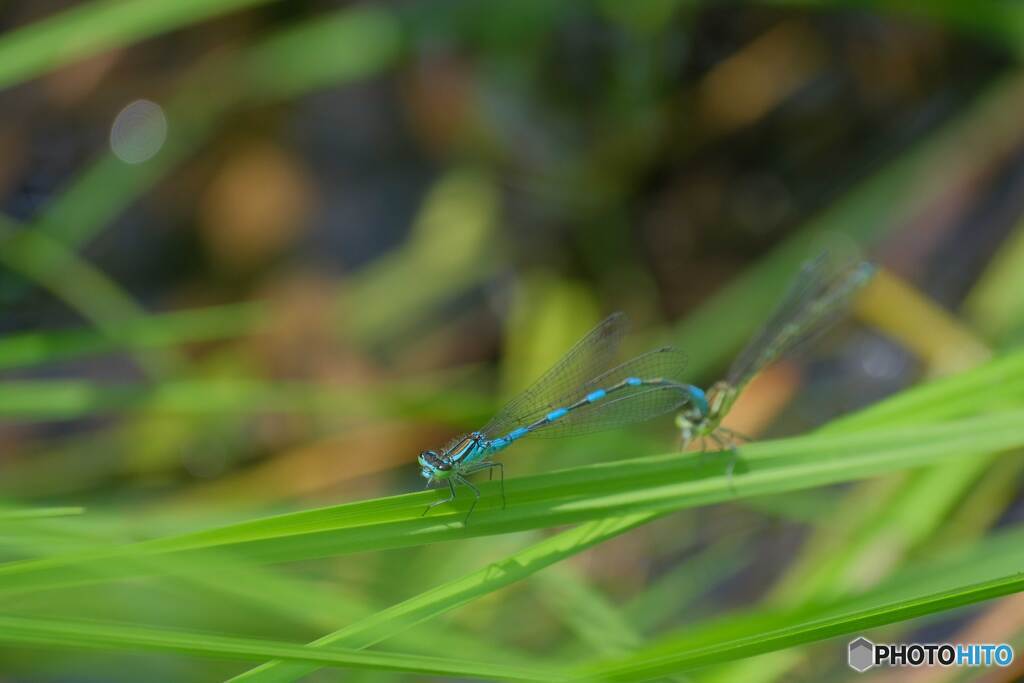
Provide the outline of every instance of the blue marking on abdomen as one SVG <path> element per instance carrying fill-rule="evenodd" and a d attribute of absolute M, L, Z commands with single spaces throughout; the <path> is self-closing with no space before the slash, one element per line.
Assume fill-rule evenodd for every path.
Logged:
<path fill-rule="evenodd" d="M 521 427 L 514 430 L 508 434 L 505 438 L 506 442 L 511 442 L 520 438 L 528 433 L 529 431 L 526 427 Z"/>
<path fill-rule="evenodd" d="M 585 399 L 588 403 L 592 403 L 601 399 L 605 397 L 607 393 L 604 389 L 599 389 L 592 392 L 585 397 Z"/>
<path fill-rule="evenodd" d="M 696 404 L 702 415 L 708 415 L 709 408 L 705 392 L 696 386 L 688 385 L 686 390 L 692 401 Z"/>
<path fill-rule="evenodd" d="M 629 377 L 624 380 L 627 385 L 635 387 L 640 386 L 644 383 L 640 378 L 633 377 Z"/>
<path fill-rule="evenodd" d="M 568 412 L 567 408 L 559 408 L 547 414 L 546 418 L 549 422 L 553 422 L 566 415 Z"/>

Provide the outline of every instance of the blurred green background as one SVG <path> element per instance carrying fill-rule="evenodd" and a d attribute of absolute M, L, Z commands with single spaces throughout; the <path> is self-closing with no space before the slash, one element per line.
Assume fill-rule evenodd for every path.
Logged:
<path fill-rule="evenodd" d="M 635 322 L 629 352 L 671 342 L 686 351 L 693 383 L 711 384 L 780 297 L 802 260 L 833 243 L 855 244 L 885 269 L 844 323 L 765 373 L 747 390 L 727 424 L 762 438 L 800 434 L 929 380 L 955 376 L 1012 351 L 1024 337 L 1024 139 L 1023 8 L 1013 3 L 796 2 L 710 3 L 669 1 L 553 3 L 536 0 L 349 3 L 308 0 L 136 0 L 47 2 L 0 5 L 0 556 L 0 625 L 12 632 L 0 651 L 1 681 L 203 681 L 228 679 L 269 658 L 196 656 L 203 646 L 131 644 L 135 627 L 305 643 L 551 536 L 541 528 L 375 551 L 304 550 L 273 565 L 228 555 L 182 557 L 140 570 L 134 557 L 89 566 L 90 578 L 58 576 L 47 587 L 17 583 L 23 565 L 287 513 L 419 490 L 415 455 L 481 423 L 607 313 L 623 309 Z M 403 633 L 388 650 L 512 665 L 623 656 L 670 633 L 781 607 L 796 609 L 869 587 L 950 545 L 989 542 L 1021 521 L 1020 459 L 984 457 L 860 482 L 752 498 L 668 515 Z M 527 440 L 503 456 L 509 478 L 672 451 L 678 438 L 668 417 L 636 428 L 567 441 Z M 845 637 L 699 669 L 688 680 L 845 680 Z M 876 631 L 877 638 L 965 638 L 1024 644 L 1021 601 L 1009 597 Z M 313 673 L 309 680 L 421 680 L 430 671 L 357 669 Z M 920 680 L 1015 680 L 1020 666 L 1002 671 L 930 671 Z M 37 618 L 75 633 L 41 635 L 9 619 Z M 81 624 L 120 624 L 125 634 L 101 637 Z M 1014 388 L 1020 375 L 1005 371 L 991 385 Z M 1002 401 L 978 399 L 976 414 Z"/>

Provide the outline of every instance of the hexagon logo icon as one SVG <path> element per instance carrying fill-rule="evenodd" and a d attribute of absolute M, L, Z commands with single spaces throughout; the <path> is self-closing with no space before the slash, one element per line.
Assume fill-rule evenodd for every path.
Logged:
<path fill-rule="evenodd" d="M 849 643 L 848 656 L 848 663 L 851 668 L 858 672 L 862 672 L 866 671 L 874 666 L 874 660 L 873 653 L 875 644 L 863 637 L 859 637 Z"/>

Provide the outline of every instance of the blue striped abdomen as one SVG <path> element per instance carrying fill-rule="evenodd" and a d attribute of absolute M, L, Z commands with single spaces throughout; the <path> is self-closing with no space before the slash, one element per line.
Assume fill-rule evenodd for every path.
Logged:
<path fill-rule="evenodd" d="M 705 411 L 707 403 L 703 393 L 698 388 L 662 378 L 643 379 L 635 376 L 628 376 L 606 388 L 594 389 L 575 402 L 561 407 L 555 407 L 538 419 L 487 442 L 487 454 L 499 451 L 530 433 L 565 422 L 574 426 L 578 424 L 577 411 L 592 405 L 610 402 L 617 403 L 612 412 L 607 412 L 602 408 L 594 408 L 603 412 L 581 411 L 578 415 L 586 414 L 583 420 L 619 419 L 625 414 L 624 410 L 631 410 L 630 416 L 642 415 L 645 404 L 633 403 L 633 407 L 620 401 L 631 398 L 629 390 L 633 390 L 632 398 L 647 392 L 665 392 L 665 396 L 672 395 L 671 404 L 664 406 L 659 413 L 686 403 L 698 403 Z M 616 401 L 611 400 L 614 394 Z"/>

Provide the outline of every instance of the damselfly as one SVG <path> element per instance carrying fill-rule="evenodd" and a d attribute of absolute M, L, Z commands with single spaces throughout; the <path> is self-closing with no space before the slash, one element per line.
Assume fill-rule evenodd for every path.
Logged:
<path fill-rule="evenodd" d="M 840 316 L 854 296 L 870 279 L 877 269 L 873 264 L 855 259 L 839 257 L 827 252 L 804 264 L 785 297 L 768 321 L 732 363 L 724 380 L 714 383 L 705 394 L 697 390 L 693 398 L 676 417 L 676 423 L 681 431 L 684 448 L 695 439 L 709 437 L 724 449 L 727 444 L 718 434 L 722 434 L 732 441 L 739 435 L 721 426 L 722 421 L 747 383 L 762 369 L 806 339 L 823 330 Z"/>
<path fill-rule="evenodd" d="M 468 519 L 480 497 L 479 490 L 466 478 L 473 473 L 497 468 L 503 479 L 503 464 L 492 460 L 493 456 L 525 436 L 563 436 L 590 433 L 652 418 L 680 408 L 704 393 L 680 380 L 686 357 L 671 347 L 654 350 L 618 365 L 614 364 L 615 353 L 627 326 L 625 314 L 615 313 L 604 320 L 581 340 L 555 365 L 526 390 L 511 401 L 482 428 L 455 439 L 442 449 L 422 451 L 417 459 L 428 486 L 436 482 L 447 482 L 451 495 L 428 505 L 424 515 L 434 506 L 455 500 L 457 483 L 467 486 L 476 496 L 467 513 Z"/>

